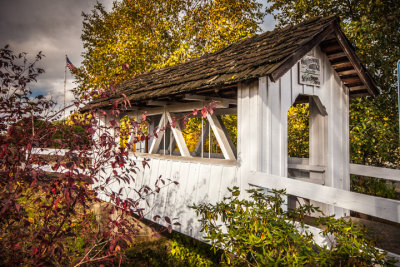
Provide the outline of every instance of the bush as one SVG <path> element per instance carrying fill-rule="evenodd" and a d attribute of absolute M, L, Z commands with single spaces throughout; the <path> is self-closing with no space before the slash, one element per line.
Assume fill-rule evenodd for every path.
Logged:
<path fill-rule="evenodd" d="M 206 233 L 206 238 L 215 249 L 224 248 L 224 260 L 227 264 L 252 266 L 277 264 L 282 265 L 351 265 L 368 266 L 376 264 L 387 264 L 386 254 L 374 247 L 374 243 L 366 236 L 366 229 L 362 226 L 343 219 L 335 219 L 331 217 L 320 217 L 316 222 L 322 229 L 321 234 L 330 240 L 334 246 L 320 246 L 313 239 L 313 235 L 303 230 L 307 228 L 303 219 L 312 212 L 320 211 L 311 205 L 305 205 L 295 209 L 286 211 L 282 210 L 284 191 L 272 191 L 272 194 L 265 194 L 263 189 L 248 190 L 251 200 L 239 199 L 240 192 L 237 187 L 230 189 L 231 196 L 216 204 L 203 204 L 192 206 L 201 218 L 202 231 Z"/>

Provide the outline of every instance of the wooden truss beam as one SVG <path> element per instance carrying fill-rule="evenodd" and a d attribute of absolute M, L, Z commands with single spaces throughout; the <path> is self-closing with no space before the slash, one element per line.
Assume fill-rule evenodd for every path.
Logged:
<path fill-rule="evenodd" d="M 233 142 L 229 142 L 228 138 L 226 134 L 223 129 L 220 121 L 215 114 L 213 114 L 207 113 L 207 118 L 213 131 L 218 143 L 225 158 L 226 159 L 232 160 L 236 159 L 235 154 L 232 148 L 231 143 Z"/>
<path fill-rule="evenodd" d="M 163 138 L 165 131 L 166 130 L 160 130 L 163 129 L 166 123 L 166 118 L 165 113 L 162 115 L 158 125 L 157 133 L 157 137 L 153 139 L 153 141 L 150 147 L 149 152 L 150 154 L 154 154 L 158 152 L 162 138 Z"/>
<path fill-rule="evenodd" d="M 181 156 L 187 157 L 191 157 L 190 153 L 188 149 L 178 122 L 174 126 L 176 127 L 174 127 L 171 125 L 171 130 L 172 132 L 178 147 L 181 154 Z M 170 124 L 172 124 L 174 123 L 170 112 L 166 111 L 166 115 Z"/>

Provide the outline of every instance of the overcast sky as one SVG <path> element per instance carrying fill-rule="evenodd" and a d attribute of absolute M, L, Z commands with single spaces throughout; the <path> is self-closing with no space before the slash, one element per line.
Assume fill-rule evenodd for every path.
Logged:
<path fill-rule="evenodd" d="M 31 57 L 35 56 L 37 52 L 43 51 L 45 57 L 42 61 L 42 66 L 45 70 L 45 74 L 39 77 L 38 83 L 32 85 L 32 90 L 34 95 L 41 94 L 52 96 L 58 103 L 63 104 L 63 99 L 65 54 L 67 54 L 72 63 L 76 66 L 80 66 L 82 60 L 81 55 L 83 48 L 80 38 L 82 30 L 82 12 L 88 12 L 92 9 L 96 2 L 95 0 L 0 0 L 0 46 L 4 48 L 4 45 L 9 44 L 14 52 L 27 52 Z M 266 17 L 262 27 L 264 31 L 273 29 L 274 22 L 271 17 Z M 75 86 L 71 74 L 67 70 L 67 91 Z M 112 4 L 112 0 L 100 0 L 110 11 Z M 67 92 L 67 103 L 72 100 L 72 94 Z"/>

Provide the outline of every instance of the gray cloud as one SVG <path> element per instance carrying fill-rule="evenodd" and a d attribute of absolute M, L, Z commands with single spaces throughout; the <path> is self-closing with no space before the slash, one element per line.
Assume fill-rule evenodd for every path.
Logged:
<path fill-rule="evenodd" d="M 40 64 L 46 70 L 45 74 L 39 77 L 38 83 L 32 85 L 32 89 L 36 94 L 40 92 L 52 96 L 58 103 L 63 104 L 64 78 L 65 56 L 66 53 L 74 65 L 79 66 L 82 60 L 81 55 L 83 48 L 80 38 L 82 30 L 82 21 L 81 12 L 88 12 L 92 9 L 96 2 L 95 0 L 70 0 L 66 1 L 58 0 L 0 0 L 0 46 L 2 47 L 8 43 L 15 52 L 27 52 L 32 59 L 40 50 L 44 53 L 45 57 Z M 67 71 L 67 89 L 72 89 L 74 86 L 69 71 Z M 106 7 L 111 8 L 112 0 L 102 0 Z M 73 99 L 72 94 L 68 93 L 66 98 L 68 103 Z"/>

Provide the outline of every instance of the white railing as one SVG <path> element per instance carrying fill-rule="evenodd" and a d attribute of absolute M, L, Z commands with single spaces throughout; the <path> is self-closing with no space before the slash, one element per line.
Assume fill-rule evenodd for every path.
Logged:
<path fill-rule="evenodd" d="M 355 164 L 350 164 L 350 173 L 352 174 L 370 177 L 372 177 L 384 179 L 392 181 L 400 182 L 400 170 L 398 169 L 393 169 L 378 167 L 370 166 Z"/>
<path fill-rule="evenodd" d="M 67 149 L 42 148 L 32 148 L 31 153 L 33 155 L 37 155 L 58 156 L 65 156 L 67 152 L 71 151 Z M 39 169 L 45 172 L 50 172 L 65 173 L 71 171 L 71 170 L 62 166 L 59 166 L 57 170 L 53 170 L 53 167 L 49 165 L 42 165 L 32 164 L 32 168 L 37 169 Z M 89 172 L 86 170 L 84 170 L 80 168 L 74 168 L 83 174 L 87 174 Z"/>
<path fill-rule="evenodd" d="M 351 210 L 395 222 L 400 223 L 400 201 L 378 197 L 357 193 L 335 188 L 284 177 L 276 176 L 260 172 L 252 172 L 247 175 L 248 183 L 255 186 L 271 189 L 285 189 L 287 194 L 312 200 L 343 208 Z"/>
<path fill-rule="evenodd" d="M 63 156 L 70 150 L 66 149 L 62 149 L 46 148 L 32 148 L 31 153 L 31 154 L 38 155 L 42 155 L 59 156 Z"/>

